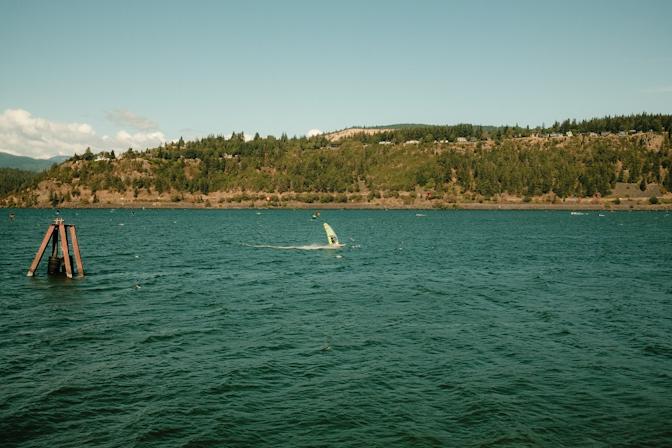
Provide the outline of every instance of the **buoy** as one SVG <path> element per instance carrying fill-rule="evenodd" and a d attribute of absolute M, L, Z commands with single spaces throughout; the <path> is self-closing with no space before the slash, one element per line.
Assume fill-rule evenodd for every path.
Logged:
<path fill-rule="evenodd" d="M 69 232 L 72 249 L 76 266 L 76 272 L 78 277 L 84 277 L 84 272 L 75 226 L 65 224 L 63 218 L 57 217 L 47 230 L 47 231 L 28 271 L 27 276 L 32 278 L 51 240 L 52 245 L 52 251 L 49 258 L 47 271 L 48 275 L 60 275 L 65 274 L 68 278 L 72 278 L 74 271 L 73 258 L 70 254 L 68 235 Z M 59 245 L 60 247 L 60 257 L 59 254 Z"/>

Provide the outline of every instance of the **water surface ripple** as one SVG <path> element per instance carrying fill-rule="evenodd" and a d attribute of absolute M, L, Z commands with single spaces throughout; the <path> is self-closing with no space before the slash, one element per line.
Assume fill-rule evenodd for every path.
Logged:
<path fill-rule="evenodd" d="M 322 225 L 306 211 L 130 210 L 65 210 L 65 221 L 76 224 L 88 277 L 71 281 L 45 277 L 46 260 L 35 279 L 24 275 L 54 212 L 47 210 L 18 210 L 16 221 L 0 220 L 0 240 L 5 254 L 0 260 L 0 445 L 25 447 L 410 446 L 672 446 L 672 215 L 664 213 L 592 213 L 575 217 L 566 212 L 428 211 L 417 217 L 414 211 L 323 211 L 322 216 L 348 245 L 342 250 L 273 249 L 325 243 Z"/>

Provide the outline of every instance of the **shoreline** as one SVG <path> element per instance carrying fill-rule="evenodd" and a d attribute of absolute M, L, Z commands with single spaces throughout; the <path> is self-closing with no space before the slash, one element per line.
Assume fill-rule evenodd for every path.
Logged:
<path fill-rule="evenodd" d="M 2 209 L 138 209 L 184 209 L 207 210 L 255 210 L 259 209 L 272 210 L 422 210 L 481 210 L 488 211 L 493 210 L 512 211 L 603 211 L 672 211 L 672 203 L 655 204 L 629 203 L 622 202 L 621 204 L 605 203 L 489 203 L 439 203 L 406 205 L 398 204 L 344 203 L 286 203 L 278 205 L 262 204 L 258 203 L 238 204 L 225 203 L 207 207 L 204 203 L 184 202 L 138 202 L 111 202 L 92 204 L 61 204 L 57 207 L 46 206 L 14 207 L 1 206 Z"/>

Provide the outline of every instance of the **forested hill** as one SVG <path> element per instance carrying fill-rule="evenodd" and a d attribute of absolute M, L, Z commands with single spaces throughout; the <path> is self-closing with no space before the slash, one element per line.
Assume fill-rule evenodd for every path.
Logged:
<path fill-rule="evenodd" d="M 364 129 L 374 129 L 382 132 L 360 135 L 358 139 L 365 142 L 394 141 L 402 142 L 413 139 L 429 141 L 434 139 L 453 141 L 459 138 L 496 139 L 537 135 L 565 134 L 569 132 L 573 134 L 631 133 L 642 132 L 669 132 L 672 128 L 672 115 L 666 114 L 644 114 L 612 116 L 582 120 L 568 119 L 561 122 L 557 121 L 551 125 L 533 128 L 517 126 L 485 126 L 469 124 L 460 124 L 447 126 L 416 124 L 404 124 L 368 127 Z"/>
<path fill-rule="evenodd" d="M 538 135 L 569 132 L 576 133 L 591 133 L 645 132 L 649 131 L 658 132 L 669 131 L 672 127 L 672 115 L 668 114 L 643 114 L 612 116 L 598 118 L 586 119 L 579 121 L 569 118 L 561 122 L 557 121 L 549 126 L 543 126 L 532 128 L 528 126 L 522 127 L 517 125 L 509 126 L 476 125 L 472 124 L 440 125 L 405 123 L 386 125 L 353 127 L 337 132 L 342 132 L 350 129 L 373 130 L 379 131 L 374 138 L 366 138 L 374 133 L 363 133 L 357 139 L 381 141 L 386 140 L 418 139 L 425 138 L 428 134 L 440 140 L 453 139 L 460 137 L 489 138 Z"/>
<path fill-rule="evenodd" d="M 670 115 L 640 115 L 579 122 L 559 123 L 548 128 L 531 130 L 518 127 L 485 128 L 470 125 L 410 127 L 373 134 L 359 134 L 335 142 L 323 136 L 309 138 L 260 138 L 246 142 L 242 133 L 230 137 L 214 136 L 187 142 L 181 140 L 141 152 L 130 150 L 120 155 L 105 152 L 96 155 L 88 151 L 32 179 L 20 179 L 18 191 L 4 198 L 4 204 L 28 206 L 110 204 L 140 204 L 157 205 L 180 202 L 192 202 L 215 207 L 233 203 L 241 205 L 282 205 L 335 202 L 345 204 L 442 206 L 453 203 L 492 201 L 556 202 L 568 198 L 603 198 L 610 195 L 619 183 L 638 186 L 640 192 L 654 192 L 662 198 L 672 189 L 672 147 L 669 133 Z"/>
<path fill-rule="evenodd" d="M 39 159 L 23 156 L 17 156 L 0 151 L 0 168 L 10 168 L 37 172 L 45 170 L 55 164 L 61 163 L 69 158 L 68 156 L 57 156 L 47 159 Z"/>

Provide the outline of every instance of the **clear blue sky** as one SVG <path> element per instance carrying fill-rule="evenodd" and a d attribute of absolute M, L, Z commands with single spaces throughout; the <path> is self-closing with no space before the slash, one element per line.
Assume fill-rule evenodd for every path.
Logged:
<path fill-rule="evenodd" d="M 332 130 L 351 126 L 408 122 L 441 124 L 460 123 L 538 125 L 556 120 L 641 112 L 672 112 L 672 1 L 370 1 L 180 1 L 60 1 L 0 0 L 0 62 L 0 111 L 20 108 L 41 119 L 63 123 L 87 123 L 100 135 L 133 130 L 122 121 L 109 119 L 111 113 L 127 113 L 155 123 L 140 129 L 158 128 L 167 138 L 244 131 L 248 133 L 301 135 L 310 129 Z"/>

